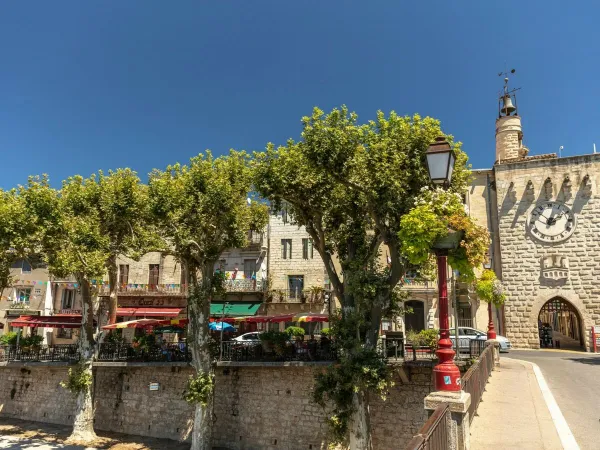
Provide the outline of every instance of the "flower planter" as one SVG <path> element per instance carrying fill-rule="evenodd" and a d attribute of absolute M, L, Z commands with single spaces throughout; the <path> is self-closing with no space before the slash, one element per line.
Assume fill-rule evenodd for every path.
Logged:
<path fill-rule="evenodd" d="M 456 249 L 459 245 L 463 237 L 464 232 L 460 231 L 455 231 L 448 228 L 448 234 L 442 238 L 438 238 L 434 243 L 432 248 L 442 250 Z"/>

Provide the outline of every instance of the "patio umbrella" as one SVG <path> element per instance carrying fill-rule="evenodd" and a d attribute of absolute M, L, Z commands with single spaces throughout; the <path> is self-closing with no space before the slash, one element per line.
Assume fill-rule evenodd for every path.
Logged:
<path fill-rule="evenodd" d="M 234 331 L 235 329 L 233 326 L 225 322 L 210 322 L 209 325 L 209 329 L 216 331 Z"/>
<path fill-rule="evenodd" d="M 166 333 L 175 333 L 179 334 L 184 332 L 184 329 L 180 327 L 174 326 L 163 326 L 161 327 L 153 329 L 155 334 Z"/>

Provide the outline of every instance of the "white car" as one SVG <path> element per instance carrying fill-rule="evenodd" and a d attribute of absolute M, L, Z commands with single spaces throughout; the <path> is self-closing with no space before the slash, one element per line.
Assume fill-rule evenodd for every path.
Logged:
<path fill-rule="evenodd" d="M 259 336 L 260 332 L 248 332 L 234 338 L 232 340 L 240 343 L 247 344 L 257 344 L 261 341 L 260 340 Z"/>
<path fill-rule="evenodd" d="M 487 341 L 487 333 L 470 327 L 458 327 L 459 341 L 459 351 L 469 351 L 470 340 L 478 340 Z M 496 339 L 499 343 L 501 352 L 508 352 L 511 348 L 511 342 L 505 337 L 497 335 Z M 455 337 L 455 331 L 452 327 L 450 330 L 450 338 L 454 343 Z"/>

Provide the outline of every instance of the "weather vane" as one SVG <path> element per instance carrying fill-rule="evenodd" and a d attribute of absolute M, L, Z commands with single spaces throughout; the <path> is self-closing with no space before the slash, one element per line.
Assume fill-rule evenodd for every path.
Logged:
<path fill-rule="evenodd" d="M 504 86 L 502 90 L 499 94 L 499 117 L 512 115 L 514 112 L 517 116 L 517 107 L 516 96 L 515 92 L 521 89 L 520 88 L 516 88 L 509 91 L 508 84 L 509 79 L 508 77 L 509 73 L 513 74 L 517 71 L 512 69 L 508 72 L 505 65 L 505 69 L 503 72 L 499 72 L 497 76 L 504 76 Z M 514 104 L 513 106 L 512 100 L 514 100 Z"/>

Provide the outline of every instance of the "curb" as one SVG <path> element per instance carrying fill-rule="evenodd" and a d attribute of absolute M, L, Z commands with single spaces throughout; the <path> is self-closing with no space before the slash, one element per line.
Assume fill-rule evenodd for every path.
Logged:
<path fill-rule="evenodd" d="M 532 368 L 544 399 L 561 442 L 563 449 L 568 450 L 581 450 L 580 449 L 559 407 L 554 398 L 538 365 L 532 362 L 516 359 L 512 359 L 521 363 L 529 364 Z"/>

